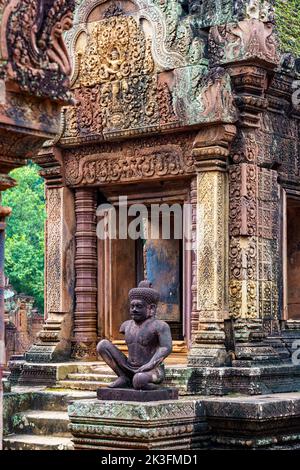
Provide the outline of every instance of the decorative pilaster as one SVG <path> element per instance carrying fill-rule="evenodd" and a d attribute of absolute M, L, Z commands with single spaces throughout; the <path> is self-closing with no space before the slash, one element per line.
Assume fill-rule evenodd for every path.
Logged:
<path fill-rule="evenodd" d="M 96 189 L 85 188 L 75 190 L 76 236 L 76 253 L 75 258 L 76 280 L 75 294 L 76 298 L 76 303 L 74 321 L 74 335 L 72 349 L 72 358 L 82 360 L 92 360 L 97 358 L 96 352 L 97 332 L 97 248 L 96 225 Z"/>
<path fill-rule="evenodd" d="M 237 102 L 240 110 L 240 128 L 236 139 L 232 147 L 232 163 L 229 170 L 229 196 L 230 200 L 229 217 L 229 232 L 230 236 L 229 257 L 229 312 L 235 323 L 236 348 L 234 365 L 250 365 L 259 362 L 277 362 L 279 358 L 275 351 L 263 340 L 268 333 L 268 323 L 279 332 L 280 288 L 280 274 L 281 270 L 280 241 L 281 232 L 280 221 L 280 195 L 275 162 L 268 161 L 269 157 L 264 140 L 264 134 L 261 130 L 267 117 L 268 102 L 266 98 L 266 91 L 268 87 L 268 72 L 265 68 L 249 66 L 242 67 L 236 66 L 231 69 L 233 86 L 238 96 Z"/>
<path fill-rule="evenodd" d="M 263 342 L 265 318 L 274 323 L 278 316 L 280 297 L 278 281 L 280 276 L 279 253 L 280 230 L 279 203 L 276 163 L 268 161 L 268 155 L 273 144 L 265 145 L 261 129 L 269 105 L 267 91 L 275 69 L 279 63 L 279 50 L 270 15 L 261 16 L 248 9 L 245 19 L 236 23 L 227 24 L 224 31 L 222 26 L 211 27 L 209 41 L 214 64 L 225 67 L 230 75 L 239 111 L 238 135 L 232 147 L 232 158 L 229 173 L 229 190 L 230 198 L 229 221 L 230 242 L 229 275 L 229 314 L 235 321 L 235 335 L 236 341 L 234 365 L 251 365 L 258 361 L 268 362 L 279 360 L 278 356 L 273 349 Z"/>
<path fill-rule="evenodd" d="M 63 185 L 62 166 L 62 158 L 59 148 L 45 147 L 40 152 L 36 161 L 42 168 L 40 173 L 46 180 L 46 207 L 47 217 L 45 230 L 45 323 L 42 330 L 38 335 L 36 342 L 25 355 L 28 362 L 57 362 L 69 359 L 71 352 L 71 344 L 74 304 L 74 285 L 75 271 L 74 267 L 75 245 L 75 216 L 73 191 Z"/>
<path fill-rule="evenodd" d="M 192 346 L 189 358 L 189 366 L 220 365 L 225 364 L 227 355 L 225 345 L 224 320 L 228 318 L 228 274 L 227 270 L 228 260 L 228 187 L 227 160 L 229 153 L 229 144 L 236 132 L 235 125 L 223 125 L 199 132 L 195 143 L 193 153 L 197 170 L 197 234 L 194 267 L 196 263 L 196 273 L 193 277 L 193 284 L 196 280 L 196 299 L 193 303 L 192 322 Z"/>

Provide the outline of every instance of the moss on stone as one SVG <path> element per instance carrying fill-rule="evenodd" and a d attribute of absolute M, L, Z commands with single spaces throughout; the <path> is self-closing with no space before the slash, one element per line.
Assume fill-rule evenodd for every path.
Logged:
<path fill-rule="evenodd" d="M 277 26 L 281 48 L 283 52 L 290 52 L 294 54 L 298 57 L 300 57 L 300 0 L 275 0 L 275 10 Z"/>

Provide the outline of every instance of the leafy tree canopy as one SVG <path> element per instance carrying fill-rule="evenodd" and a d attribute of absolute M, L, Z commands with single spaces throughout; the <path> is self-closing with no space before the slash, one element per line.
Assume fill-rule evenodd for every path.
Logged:
<path fill-rule="evenodd" d="M 278 29 L 282 52 L 292 52 L 295 56 L 300 57 L 300 0 L 275 0 L 275 8 L 277 28 Z"/>
<path fill-rule="evenodd" d="M 12 208 L 12 214 L 7 220 L 6 240 L 5 251 L 5 274 L 9 278 L 12 285 L 19 293 L 24 293 L 34 297 L 36 301 L 36 305 L 41 313 L 43 313 L 44 295 L 44 232 L 45 210 L 44 185 L 43 179 L 38 175 L 38 168 L 34 163 L 30 163 L 26 166 L 12 171 L 10 174 L 17 182 L 17 186 L 3 193 L 2 200 L 2 205 L 7 206 Z"/>

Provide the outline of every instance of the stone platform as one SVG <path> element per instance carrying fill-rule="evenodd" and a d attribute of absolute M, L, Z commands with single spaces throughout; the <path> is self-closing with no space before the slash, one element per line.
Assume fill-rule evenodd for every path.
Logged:
<path fill-rule="evenodd" d="M 178 400 L 178 390 L 174 388 L 159 388 L 155 390 L 142 390 L 115 388 L 101 388 L 97 390 L 97 396 L 98 400 L 111 401 L 118 401 L 141 402 L 154 402 L 166 400 Z"/>
<path fill-rule="evenodd" d="M 73 436 L 74 450 L 87 449 L 134 449 L 155 450 L 206 449 L 300 449 L 300 393 L 283 394 L 265 395 L 258 397 L 211 397 L 183 398 L 177 401 L 149 403 L 103 402 L 97 400 L 79 401 L 70 405 L 68 411 L 71 424 L 69 428 Z"/>
<path fill-rule="evenodd" d="M 73 435 L 74 450 L 86 450 L 145 449 L 175 449 L 182 450 L 206 447 L 208 427 L 206 420 L 204 407 L 201 403 L 194 400 L 175 400 L 145 403 L 138 403 L 114 401 L 105 402 L 97 400 L 91 401 L 80 401 L 69 406 L 68 410 L 70 422 L 69 429 Z"/>
<path fill-rule="evenodd" d="M 300 391 L 300 367 L 289 362 L 281 364 L 246 367 L 190 367 L 174 364 L 165 366 L 166 374 L 165 386 L 169 388 L 176 387 L 181 395 L 210 395 L 221 396 L 236 393 L 247 395 L 258 395 L 270 393 L 286 393 Z M 102 362 L 89 362 L 41 363 L 28 363 L 24 361 L 10 362 L 10 382 L 14 384 L 34 386 L 39 385 L 56 387 L 66 389 L 74 389 L 86 391 L 95 391 L 106 386 L 117 378 L 112 371 Z"/>

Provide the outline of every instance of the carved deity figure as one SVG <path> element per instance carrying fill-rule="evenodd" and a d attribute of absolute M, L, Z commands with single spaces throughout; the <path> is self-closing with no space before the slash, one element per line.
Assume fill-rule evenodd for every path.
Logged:
<path fill-rule="evenodd" d="M 127 73 L 128 64 L 122 60 L 120 53 L 117 48 L 114 47 L 106 59 L 107 64 L 103 63 L 100 72 L 100 76 L 103 80 L 107 80 L 111 82 L 112 102 L 113 107 L 116 107 L 118 104 L 118 100 L 119 94 L 122 88 L 123 92 L 127 92 L 128 87 L 126 80 L 123 79 L 128 74 L 129 70 Z M 103 91 L 104 93 L 109 90 L 109 85 L 107 85 L 107 91 L 104 86 Z"/>
<path fill-rule="evenodd" d="M 97 352 L 118 376 L 117 380 L 108 386 L 114 388 L 133 388 L 139 390 L 149 390 L 156 389 L 158 384 L 162 383 L 165 377 L 163 361 L 172 352 L 172 340 L 170 328 L 167 323 L 156 318 L 156 314 L 157 304 L 159 300 L 159 294 L 148 281 L 142 281 L 137 288 L 129 290 L 130 311 L 132 319 L 124 322 L 120 328 L 120 332 L 125 335 L 125 340 L 128 347 L 128 357 L 109 341 L 104 339 L 98 343 Z"/>

